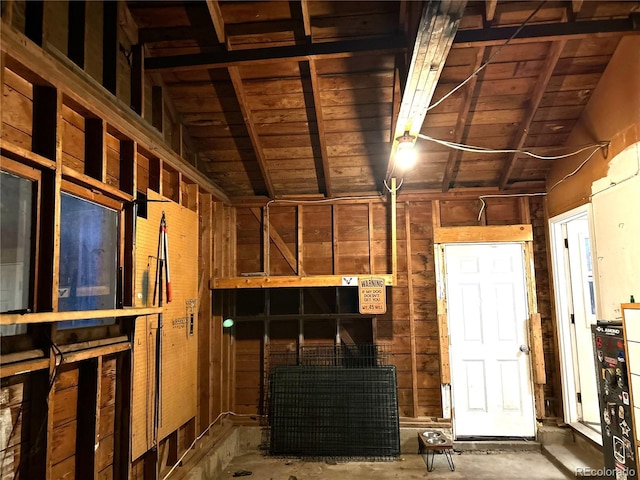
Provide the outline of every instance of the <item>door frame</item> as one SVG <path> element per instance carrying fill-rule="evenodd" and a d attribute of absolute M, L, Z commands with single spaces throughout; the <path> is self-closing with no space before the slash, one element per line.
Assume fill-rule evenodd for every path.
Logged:
<path fill-rule="evenodd" d="M 580 422 L 577 401 L 576 375 L 572 345 L 572 333 L 570 327 L 570 306 L 572 301 L 570 288 L 567 284 L 569 271 L 568 260 L 565 255 L 563 224 L 586 215 L 589 228 L 592 255 L 595 250 L 595 241 L 592 208 L 590 202 L 553 217 L 549 219 L 549 239 L 553 287 L 554 309 L 556 324 L 562 395 L 563 420 L 595 440 L 601 442 L 600 436 L 589 434 Z M 592 261 L 596 302 L 598 298 L 597 262 Z"/>
<path fill-rule="evenodd" d="M 535 418 L 544 418 L 544 387 L 546 379 L 541 321 L 538 313 L 533 256 L 533 232 L 531 223 L 518 225 L 451 227 L 434 227 L 434 255 L 436 275 L 437 313 L 440 345 L 440 360 L 442 405 L 444 418 L 451 419 L 455 437 L 455 415 L 453 414 L 451 390 L 450 353 L 449 347 L 450 340 L 446 293 L 446 267 L 444 253 L 445 244 L 467 243 L 472 244 L 521 243 L 523 249 L 524 269 L 528 311 L 529 315 L 528 332 L 530 349 L 529 362 L 533 393 Z"/>

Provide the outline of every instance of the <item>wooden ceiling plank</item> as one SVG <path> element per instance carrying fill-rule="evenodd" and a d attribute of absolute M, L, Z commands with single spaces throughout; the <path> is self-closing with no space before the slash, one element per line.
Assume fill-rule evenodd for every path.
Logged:
<path fill-rule="evenodd" d="M 633 22 L 633 15 L 628 18 L 555 23 L 549 24 L 537 24 L 525 25 L 516 36 L 508 43 L 513 44 L 552 41 L 562 38 L 570 40 L 596 36 L 608 36 L 634 32 L 640 33 L 638 25 Z M 513 35 L 520 26 L 507 26 L 468 30 L 458 30 L 453 41 L 455 46 L 492 46 L 501 45 Z"/>
<path fill-rule="evenodd" d="M 485 5 L 485 9 L 486 13 L 485 14 L 487 23 L 488 22 L 492 22 L 494 18 L 497 4 L 497 0 L 486 0 Z"/>
<path fill-rule="evenodd" d="M 547 56 L 546 66 L 538 78 L 525 115 L 520 124 L 513 142 L 513 149 L 521 149 L 525 142 L 529 132 L 529 128 L 536 113 L 556 65 L 567 41 L 563 39 L 553 43 Z M 504 190 L 508 184 L 510 176 L 514 167 L 518 154 L 516 153 L 510 155 L 504 166 L 500 176 L 499 185 L 500 190 Z"/>
<path fill-rule="evenodd" d="M 322 172 L 317 173 L 318 179 L 324 178 L 324 189 L 327 197 L 333 196 L 331 181 L 331 174 L 329 166 L 329 162 L 327 145 L 324 119 L 322 111 L 322 105 L 320 95 L 319 81 L 315 62 L 312 58 L 309 62 L 310 75 L 315 116 L 319 141 L 322 164 Z"/>
<path fill-rule="evenodd" d="M 206 0 L 207 7 L 215 30 L 218 41 L 221 44 L 226 44 L 225 25 L 221 9 L 218 0 Z"/>
<path fill-rule="evenodd" d="M 419 133 L 441 73 L 466 5 L 466 1 L 444 1 L 440 2 L 430 1 L 423 10 L 413 50 L 410 67 L 397 121 L 394 127 L 394 139 L 400 136 L 407 130 L 415 136 Z M 387 170 L 387 181 L 395 175 L 395 153 L 398 142 L 394 140 Z"/>
<path fill-rule="evenodd" d="M 311 20 L 311 16 L 310 16 L 308 0 L 301 0 L 301 8 L 303 20 L 304 28 L 304 32 L 306 37 L 312 37 Z"/>
<path fill-rule="evenodd" d="M 201 69 L 222 68 L 241 65 L 273 63 L 283 60 L 307 60 L 311 58 L 320 59 L 348 57 L 365 54 L 372 54 L 393 53 L 406 50 L 406 40 L 404 35 L 392 35 L 380 37 L 298 45 L 239 50 L 223 52 L 157 57 L 146 58 L 144 68 L 148 71 L 157 70 L 166 71 L 189 71 Z"/>
<path fill-rule="evenodd" d="M 473 98 L 475 94 L 478 78 L 477 74 L 466 84 L 465 98 L 464 103 L 460 111 L 454 132 L 453 138 L 452 142 L 460 143 L 463 139 L 465 129 Z M 442 184 L 442 192 L 448 192 L 453 176 L 453 169 L 460 159 L 462 151 L 452 149 L 449 153 Z M 482 64 L 486 48 L 481 46 L 477 51 L 475 60 L 472 66 L 472 72 L 475 72 Z"/>
<path fill-rule="evenodd" d="M 268 194 L 270 198 L 275 198 L 275 193 L 272 181 L 269 174 L 266 164 L 266 160 L 259 139 L 256 129 L 251 117 L 251 112 L 248 106 L 246 96 L 243 89 L 241 76 L 237 67 L 229 67 L 229 75 L 232 81 L 239 105 L 243 115 L 245 123 L 256 157 Z"/>

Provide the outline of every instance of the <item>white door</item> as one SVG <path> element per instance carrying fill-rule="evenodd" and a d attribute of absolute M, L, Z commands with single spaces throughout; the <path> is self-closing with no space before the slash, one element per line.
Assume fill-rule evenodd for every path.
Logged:
<path fill-rule="evenodd" d="M 591 258 L 589 228 L 587 216 L 585 215 L 566 223 L 566 244 L 565 252 L 568 258 L 570 295 L 569 300 L 571 314 L 572 346 L 574 357 L 574 365 L 576 396 L 578 419 L 595 430 L 600 431 L 600 413 L 597 392 L 595 364 L 591 333 L 591 325 L 596 323 L 596 311 L 593 272 Z"/>
<path fill-rule="evenodd" d="M 448 318 L 450 335 L 450 356 L 453 402 L 454 429 L 456 437 L 474 436 L 535 437 L 535 417 L 529 355 L 521 350 L 528 350 L 528 315 L 522 244 L 501 243 L 497 244 L 458 244 L 445 246 L 445 258 Z"/>

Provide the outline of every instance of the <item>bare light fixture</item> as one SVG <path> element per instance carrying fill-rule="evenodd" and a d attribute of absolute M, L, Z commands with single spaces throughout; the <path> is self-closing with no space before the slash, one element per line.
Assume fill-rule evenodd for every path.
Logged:
<path fill-rule="evenodd" d="M 403 135 L 396 138 L 397 144 L 395 155 L 395 164 L 402 170 L 406 170 L 412 167 L 416 159 L 415 143 L 416 137 L 409 134 L 408 129 Z"/>

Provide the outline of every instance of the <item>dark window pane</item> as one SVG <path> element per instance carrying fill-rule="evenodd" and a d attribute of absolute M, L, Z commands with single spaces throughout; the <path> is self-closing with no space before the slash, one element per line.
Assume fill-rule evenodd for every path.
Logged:
<path fill-rule="evenodd" d="M 59 311 L 71 311 L 115 309 L 118 265 L 118 212 L 91 202 L 66 194 L 61 195 L 61 205 L 60 271 L 58 293 Z M 114 323 L 114 318 L 60 322 L 58 328 L 82 327 Z"/>
<path fill-rule="evenodd" d="M 29 294 L 31 273 L 32 217 L 34 182 L 30 180 L 1 172 L 0 179 L 0 229 L 2 233 L 0 244 L 0 312 L 21 311 L 29 308 Z M 0 335 L 12 335 L 26 333 L 26 325 L 13 325 L 9 326 L 0 326 Z"/>

